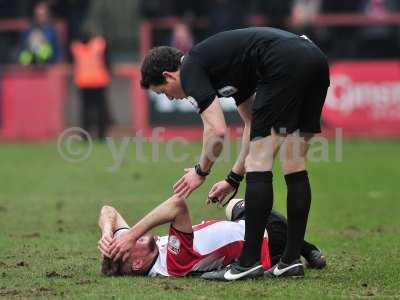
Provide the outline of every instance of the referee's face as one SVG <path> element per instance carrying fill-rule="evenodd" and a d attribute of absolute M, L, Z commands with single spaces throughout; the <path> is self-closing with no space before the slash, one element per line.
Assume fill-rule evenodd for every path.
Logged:
<path fill-rule="evenodd" d="M 165 83 L 156 86 L 152 85 L 150 87 L 151 90 L 158 94 L 165 94 L 168 99 L 171 100 L 182 99 L 186 97 L 181 86 L 179 72 L 180 71 L 172 72 L 165 71 L 164 73 L 163 71 L 163 76 L 165 77 L 166 81 Z"/>

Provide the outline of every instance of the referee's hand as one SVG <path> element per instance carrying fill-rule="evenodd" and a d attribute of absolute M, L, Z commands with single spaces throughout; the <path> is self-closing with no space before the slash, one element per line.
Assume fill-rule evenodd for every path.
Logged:
<path fill-rule="evenodd" d="M 186 173 L 185 175 L 181 177 L 173 187 L 173 189 L 174 193 L 179 195 L 181 197 L 188 198 L 191 193 L 196 189 L 205 181 L 205 177 L 199 176 L 196 172 L 194 168 L 189 168 L 184 170 Z"/>
<path fill-rule="evenodd" d="M 208 200 L 207 198 L 206 204 L 219 203 L 223 201 L 226 197 L 234 191 L 234 189 L 227 181 L 223 180 L 214 184 L 214 185 L 211 189 L 208 195 Z"/>

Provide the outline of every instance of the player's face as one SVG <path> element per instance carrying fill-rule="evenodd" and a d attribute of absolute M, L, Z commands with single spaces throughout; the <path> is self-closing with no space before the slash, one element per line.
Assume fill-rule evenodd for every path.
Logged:
<path fill-rule="evenodd" d="M 137 240 L 135 245 L 132 249 L 130 258 L 125 262 L 124 267 L 124 273 L 133 275 L 138 272 L 140 272 L 148 267 L 151 262 L 154 255 L 158 250 L 156 245 L 154 235 L 144 235 Z"/>
<path fill-rule="evenodd" d="M 150 235 L 144 235 L 137 240 L 134 249 L 134 254 L 135 252 L 137 256 L 145 256 L 149 254 L 155 248 L 153 247 L 154 241 L 154 236 Z"/>
<path fill-rule="evenodd" d="M 150 254 L 154 251 L 155 251 L 156 245 L 155 240 L 153 235 L 144 235 L 137 240 L 135 245 L 132 250 L 131 254 L 131 258 L 134 259 L 142 259 L 146 260 Z"/>

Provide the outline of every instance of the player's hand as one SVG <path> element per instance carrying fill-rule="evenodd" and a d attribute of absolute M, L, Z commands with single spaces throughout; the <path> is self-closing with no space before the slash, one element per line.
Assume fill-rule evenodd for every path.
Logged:
<path fill-rule="evenodd" d="M 199 176 L 196 172 L 194 168 L 190 168 L 183 170 L 187 173 L 185 175 L 181 177 L 173 187 L 173 189 L 174 193 L 180 195 L 178 196 L 186 198 L 196 189 L 205 181 L 205 177 L 201 176 Z"/>
<path fill-rule="evenodd" d="M 101 238 L 98 242 L 98 250 L 99 250 L 103 257 L 106 257 L 110 258 L 110 245 L 112 241 L 112 234 L 111 232 L 107 232 L 103 234 Z"/>
<path fill-rule="evenodd" d="M 208 198 L 206 202 L 207 205 L 214 203 L 221 202 L 230 194 L 235 190 L 227 181 L 223 180 L 218 182 L 214 184 L 210 191 L 208 195 Z"/>
<path fill-rule="evenodd" d="M 110 246 L 110 257 L 114 260 L 112 261 L 116 261 L 122 257 L 122 261 L 126 261 L 129 258 L 130 252 L 137 240 L 137 238 L 133 235 L 131 231 L 129 230 L 113 238 L 111 243 Z"/>

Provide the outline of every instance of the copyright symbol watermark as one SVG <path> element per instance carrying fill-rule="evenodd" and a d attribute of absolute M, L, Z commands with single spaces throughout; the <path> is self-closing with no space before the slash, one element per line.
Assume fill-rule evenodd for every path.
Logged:
<path fill-rule="evenodd" d="M 65 130 L 60 134 L 58 138 L 57 145 L 58 152 L 62 159 L 68 162 L 73 163 L 77 163 L 82 162 L 88 159 L 93 150 L 93 146 L 92 139 L 88 132 L 83 129 L 79 127 L 72 127 Z M 86 141 L 86 143 L 82 144 L 83 141 Z"/>

